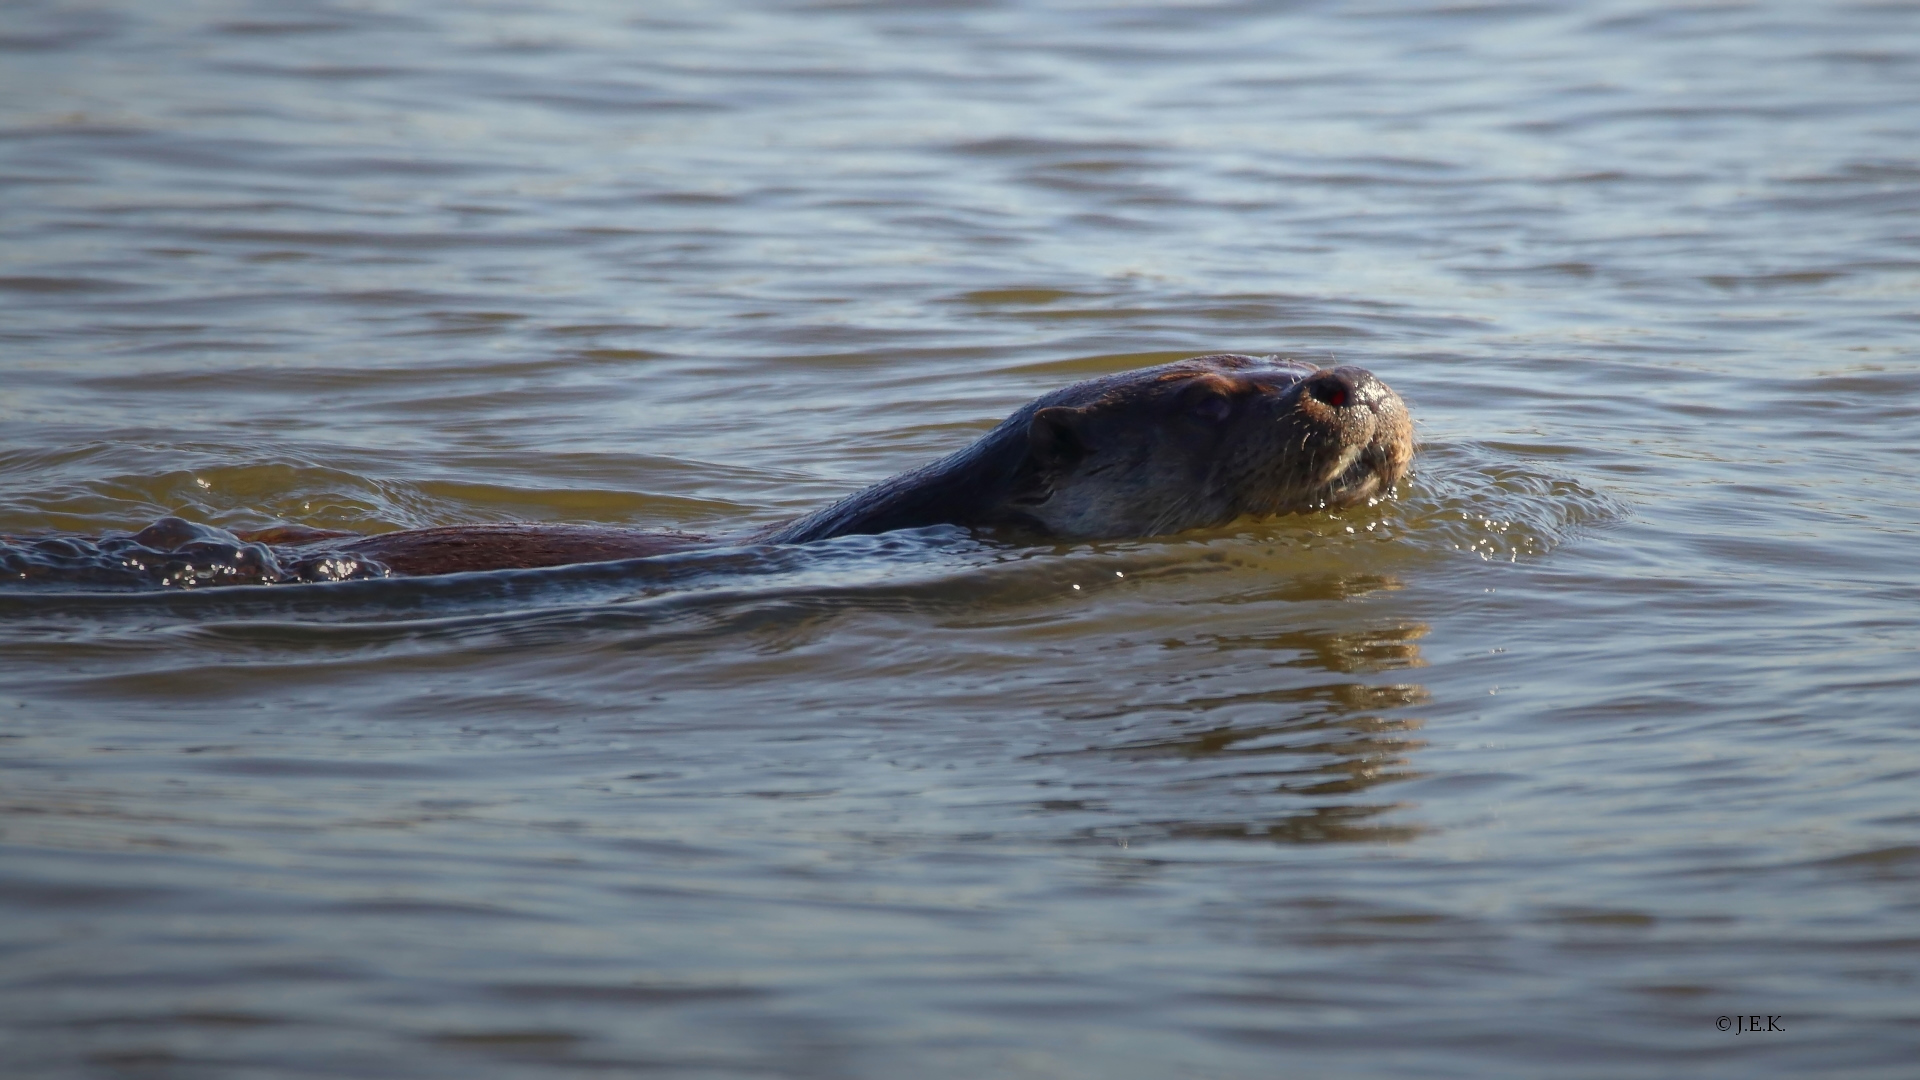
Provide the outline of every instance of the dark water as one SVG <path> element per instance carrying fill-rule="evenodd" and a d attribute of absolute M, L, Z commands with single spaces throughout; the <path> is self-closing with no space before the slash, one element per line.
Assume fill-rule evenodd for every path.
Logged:
<path fill-rule="evenodd" d="M 1920 13 L 1914 5 L 710 4 L 410 5 L 406 3 L 6 4 L 0 17 L 0 535 L 131 532 L 168 513 L 229 530 L 288 523 L 363 531 L 491 519 L 719 529 L 770 523 L 963 444 L 1027 398 L 1072 380 L 1208 350 L 1363 363 L 1401 391 L 1421 423 L 1418 473 L 1389 505 L 1146 542 L 1023 548 L 947 529 L 530 573 L 135 593 L 15 583 L 0 596 L 0 1073 L 39 1077 L 517 1076 L 854 1077 L 1912 1077 L 1920 1047 Z M 1718 1018 L 1759 1014 L 1785 1031 L 1720 1031 Z"/>

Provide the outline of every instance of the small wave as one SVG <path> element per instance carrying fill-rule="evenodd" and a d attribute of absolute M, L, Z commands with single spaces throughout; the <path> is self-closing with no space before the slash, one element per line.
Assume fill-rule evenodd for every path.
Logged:
<path fill-rule="evenodd" d="M 387 576 L 387 568 L 374 561 L 341 551 L 278 552 L 262 543 L 246 541 L 228 531 L 167 516 L 136 532 L 98 537 L 0 538 L 0 580 L 67 588 L 100 589 L 137 589 L 334 582 Z"/>
<path fill-rule="evenodd" d="M 1570 478 L 1476 441 L 1423 444 L 1416 474 L 1402 483 L 1400 496 L 1379 504 L 1381 526 L 1415 544 L 1470 553 L 1486 561 L 1513 561 L 1544 556 L 1584 529 L 1599 528 L 1625 517 L 1628 509 L 1619 500 Z"/>

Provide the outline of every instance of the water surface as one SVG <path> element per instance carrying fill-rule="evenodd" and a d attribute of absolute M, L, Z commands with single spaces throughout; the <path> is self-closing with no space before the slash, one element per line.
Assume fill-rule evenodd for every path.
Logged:
<path fill-rule="evenodd" d="M 1920 1047 L 1920 615 L 1920 317 L 1920 11 L 1901 5 L 885 4 L 243 4 L 16 3 L 0 27 L 0 535 L 128 533 L 167 513 L 230 530 L 286 523 L 366 531 L 489 519 L 729 530 L 774 522 L 963 445 L 1027 399 L 1069 381 L 1208 351 L 1247 351 L 1369 366 L 1411 403 L 1422 444 L 1416 472 L 1389 504 L 1141 542 L 1036 547 L 949 528 L 539 572 L 202 590 L 0 586 L 0 1051 L 14 1073 L 47 1077 L 684 1075 L 688 1077 L 1909 1076 Z M 1720 1016 L 1778 1016 L 1785 1032 L 1721 1032 Z"/>

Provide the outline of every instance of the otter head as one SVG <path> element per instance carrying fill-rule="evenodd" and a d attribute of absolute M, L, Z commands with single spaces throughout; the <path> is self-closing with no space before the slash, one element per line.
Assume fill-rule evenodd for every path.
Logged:
<path fill-rule="evenodd" d="M 1325 369 L 1289 359 L 1222 354 L 1201 357 L 1087 382 L 1044 396 L 1008 422 L 1026 424 L 1027 459 L 1022 480 L 1009 497 L 1008 511 L 1064 538 L 1151 536 L 1222 524 L 1244 515 L 1261 516 L 1356 505 L 1385 494 L 1405 472 L 1412 457 L 1411 421 L 1401 398 L 1368 371 L 1351 365 Z"/>

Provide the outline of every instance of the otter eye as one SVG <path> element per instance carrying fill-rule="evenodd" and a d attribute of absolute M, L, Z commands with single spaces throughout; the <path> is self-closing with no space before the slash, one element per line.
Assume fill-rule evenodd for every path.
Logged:
<path fill-rule="evenodd" d="M 1191 411 L 1194 416 L 1208 423 L 1219 423 L 1225 420 L 1231 412 L 1232 403 L 1226 396 L 1218 393 L 1206 393 L 1191 404 Z"/>

